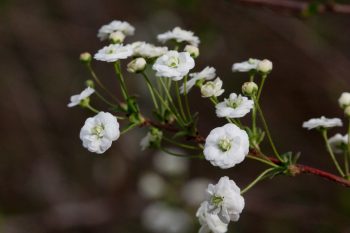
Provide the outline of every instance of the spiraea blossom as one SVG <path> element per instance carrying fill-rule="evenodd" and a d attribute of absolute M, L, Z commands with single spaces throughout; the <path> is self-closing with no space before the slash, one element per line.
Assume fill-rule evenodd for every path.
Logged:
<path fill-rule="evenodd" d="M 203 79 L 206 80 L 210 80 L 214 79 L 216 75 L 216 71 L 215 68 L 211 67 L 207 66 L 209 67 L 205 67 L 202 71 L 195 73 L 188 74 L 192 78 L 188 80 L 186 84 L 186 89 L 187 93 L 189 92 L 196 83 L 198 81 Z M 180 93 L 184 94 L 184 83 L 180 88 Z"/>
<path fill-rule="evenodd" d="M 166 47 L 158 47 L 154 45 L 144 42 L 139 41 L 131 44 L 131 45 L 133 49 L 133 56 L 140 57 L 149 58 L 153 58 L 161 56 L 165 54 L 168 50 L 168 48 Z"/>
<path fill-rule="evenodd" d="M 226 176 L 220 178 L 219 182 L 215 185 L 211 184 L 208 185 L 207 192 L 208 196 L 207 200 L 209 205 L 208 204 L 208 209 L 211 213 L 216 214 L 220 217 L 220 219 L 227 223 L 230 221 L 238 221 L 241 213 L 245 205 L 244 199 L 240 193 L 240 188 L 236 185 L 234 181 L 230 179 Z"/>
<path fill-rule="evenodd" d="M 112 45 L 106 46 L 98 51 L 94 56 L 94 59 L 102 61 L 110 62 L 114 62 L 118 60 L 125 59 L 131 56 L 132 56 L 133 52 L 132 46 L 130 45 L 114 44 L 110 44 Z"/>
<path fill-rule="evenodd" d="M 329 143 L 334 153 L 340 153 L 344 152 L 344 149 L 346 149 L 348 142 L 348 135 L 342 135 L 338 133 L 339 134 L 336 134 L 332 137 L 328 139 L 328 143 Z"/>
<path fill-rule="evenodd" d="M 319 118 L 313 118 L 303 123 L 303 128 L 307 128 L 309 130 L 317 128 L 327 128 L 338 127 L 342 126 L 342 122 L 341 119 L 337 118 L 327 118 L 323 116 Z"/>
<path fill-rule="evenodd" d="M 258 65 L 260 61 L 261 60 L 251 58 L 247 61 L 246 61 L 238 63 L 234 63 L 232 67 L 232 71 L 235 72 L 248 72 L 252 70 L 256 70 Z"/>
<path fill-rule="evenodd" d="M 111 147 L 113 141 L 117 140 L 119 138 L 120 134 L 119 128 L 119 124 L 116 117 L 111 114 L 107 112 L 100 112 L 93 117 L 88 118 L 85 123 L 80 132 L 80 138 L 83 142 L 83 146 L 91 152 L 98 153 L 96 154 L 101 154 Z"/>
<path fill-rule="evenodd" d="M 204 150 L 205 159 L 209 161 L 213 166 L 217 166 L 223 169 L 231 168 L 240 163 L 244 160 L 249 151 L 249 141 L 248 136 L 246 132 L 235 125 L 230 123 L 223 126 L 215 128 L 211 131 L 206 139 Z"/>
<path fill-rule="evenodd" d="M 195 36 L 193 32 L 184 30 L 179 27 L 175 27 L 173 30 L 169 31 L 166 32 L 157 36 L 158 41 L 164 43 L 170 40 L 174 40 L 179 43 L 184 42 L 190 43 L 191 44 L 195 46 L 198 46 L 200 42 L 199 38 L 196 36 Z"/>
<path fill-rule="evenodd" d="M 157 145 L 160 141 L 161 140 L 163 135 L 162 131 L 159 130 L 155 128 L 152 128 L 146 135 L 146 136 L 142 138 L 140 142 L 141 150 L 144 150 L 152 146 L 157 146 Z"/>
<path fill-rule="evenodd" d="M 79 105 L 81 102 L 82 101 L 87 98 L 96 91 L 93 88 L 89 87 L 87 87 L 87 88 L 83 90 L 80 94 L 74 95 L 70 97 L 70 103 L 66 106 L 71 107 L 73 107 Z"/>
<path fill-rule="evenodd" d="M 228 228 L 228 224 L 227 222 L 223 222 L 217 214 L 213 214 L 209 209 L 209 203 L 206 201 L 202 202 L 202 203 L 197 211 L 196 216 L 198 217 L 201 227 L 199 231 L 199 233 L 211 233 L 209 232 L 216 233 L 223 233 L 227 232 Z"/>
<path fill-rule="evenodd" d="M 187 52 L 168 51 L 168 52 L 158 58 L 153 66 L 153 70 L 157 71 L 156 72 L 156 76 L 160 77 L 164 77 L 171 78 L 175 81 L 181 80 L 195 65 L 194 59 L 192 58 L 188 52 Z"/>
<path fill-rule="evenodd" d="M 202 85 L 201 90 L 202 97 L 206 98 L 213 97 L 217 97 L 223 94 L 224 93 L 224 89 L 222 89 L 223 82 L 222 81 L 218 76 L 214 81 L 210 81 L 205 83 L 206 84 Z"/>
<path fill-rule="evenodd" d="M 246 97 L 232 93 L 231 93 L 228 99 L 226 99 L 222 102 L 218 103 L 216 106 L 216 113 L 218 117 L 219 117 L 239 118 L 244 116 L 250 112 L 254 105 L 254 102 Z"/>
<path fill-rule="evenodd" d="M 110 35 L 111 34 L 115 32 L 120 32 L 127 36 L 132 35 L 134 34 L 135 28 L 127 22 L 123 21 L 113 20 L 113 21 L 106 25 L 103 25 L 99 30 L 97 36 L 101 41 L 104 40 L 108 39 Z"/>

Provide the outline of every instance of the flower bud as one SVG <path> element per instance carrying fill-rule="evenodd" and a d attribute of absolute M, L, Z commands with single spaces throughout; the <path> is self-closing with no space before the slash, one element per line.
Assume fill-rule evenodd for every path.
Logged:
<path fill-rule="evenodd" d="M 222 88 L 223 83 L 221 79 L 220 78 L 216 78 L 214 81 L 210 81 L 201 86 L 201 91 L 202 97 L 206 97 L 205 98 L 216 96 L 215 97 L 222 95 L 224 91 Z"/>
<path fill-rule="evenodd" d="M 93 80 L 87 80 L 85 83 L 87 87 L 89 87 L 94 88 L 94 84 Z"/>
<path fill-rule="evenodd" d="M 82 53 L 80 55 L 80 61 L 84 62 L 85 63 L 89 63 L 92 59 L 92 57 L 90 53 L 86 52 Z"/>
<path fill-rule="evenodd" d="M 109 35 L 109 39 L 110 39 L 112 43 L 116 44 L 123 43 L 124 39 L 125 39 L 125 35 L 121 32 L 119 31 L 115 31 L 117 32 L 113 32 Z"/>
<path fill-rule="evenodd" d="M 242 86 L 242 93 L 247 96 L 251 96 L 255 94 L 258 90 L 258 85 L 254 82 L 245 82 Z"/>
<path fill-rule="evenodd" d="M 350 106 L 347 106 L 344 110 L 345 116 L 350 117 Z"/>
<path fill-rule="evenodd" d="M 350 106 L 350 93 L 348 92 L 343 92 L 338 100 L 338 102 L 341 108 L 346 108 L 344 107 Z"/>
<path fill-rule="evenodd" d="M 199 51 L 198 47 L 191 45 L 186 45 L 184 49 L 184 51 L 189 53 L 192 56 L 190 57 L 197 58 L 199 55 Z"/>
<path fill-rule="evenodd" d="M 135 73 L 140 72 L 144 70 L 147 64 L 146 60 L 143 58 L 137 58 L 133 60 L 127 65 L 127 71 L 131 73 Z"/>
<path fill-rule="evenodd" d="M 260 61 L 257 66 L 257 70 L 263 73 L 268 73 L 272 70 L 273 66 L 272 62 L 269 60 L 267 59 L 263 59 L 265 60 Z"/>

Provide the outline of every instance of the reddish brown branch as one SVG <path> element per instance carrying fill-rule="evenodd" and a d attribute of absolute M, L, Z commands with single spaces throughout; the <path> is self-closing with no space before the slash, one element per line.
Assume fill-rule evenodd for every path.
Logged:
<path fill-rule="evenodd" d="M 350 181 L 345 179 L 341 177 L 327 172 L 310 166 L 308 166 L 301 164 L 295 164 L 289 167 L 290 172 L 292 175 L 296 175 L 304 173 L 306 173 L 321 177 L 328 180 L 344 186 L 350 188 Z M 175 133 L 179 131 L 180 130 L 176 128 L 170 124 L 160 124 L 153 121 L 149 119 L 145 119 L 143 126 L 150 126 L 150 125 L 160 129 Z M 264 155 L 257 151 L 252 149 L 251 151 L 250 149 L 250 154 L 254 156 L 266 159 L 266 158 L 270 160 L 272 162 L 278 165 L 282 164 L 279 160 L 273 157 L 269 157 Z M 195 136 L 188 137 L 188 139 L 202 144 L 205 142 L 205 138 L 199 134 Z"/>
<path fill-rule="evenodd" d="M 258 6 L 264 6 L 277 9 L 284 9 L 292 11 L 301 12 L 306 11 L 309 6 L 309 2 L 304 1 L 288 0 L 236 0 L 236 2 L 247 5 Z M 321 2 L 317 7 L 316 11 L 319 13 L 330 12 L 348 14 L 350 14 L 350 5 L 346 4 L 330 3 L 321 4 Z"/>

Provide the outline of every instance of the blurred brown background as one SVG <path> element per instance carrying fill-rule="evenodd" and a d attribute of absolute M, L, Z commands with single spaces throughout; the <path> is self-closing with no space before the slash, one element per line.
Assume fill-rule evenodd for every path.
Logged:
<path fill-rule="evenodd" d="M 231 73 L 231 64 L 251 57 L 272 59 L 274 67 L 263 94 L 263 106 L 280 150 L 302 152 L 301 162 L 334 171 L 318 134 L 301 129 L 302 120 L 323 115 L 331 117 L 342 117 L 342 111 L 338 108 L 337 99 L 342 91 L 350 91 L 350 15 L 329 13 L 313 16 L 306 19 L 286 11 L 240 5 L 232 1 L 171 0 L 129 1 L 95 0 L 71 0 L 67 1 L 51 0 L 0 0 L 0 104 L 1 108 L 0 177 L 0 232 L 9 233 L 71 233 L 75 232 L 110 233 L 149 232 L 142 227 L 140 217 L 142 210 L 149 202 L 138 195 L 137 183 L 144 170 L 151 169 L 150 161 L 153 151 L 140 152 L 138 144 L 146 131 L 136 130 L 118 140 L 106 154 L 99 156 L 90 153 L 82 147 L 78 135 L 85 118 L 92 114 L 78 108 L 70 109 L 66 107 L 70 96 L 81 91 L 85 82 L 90 76 L 78 59 L 80 53 L 86 51 L 93 53 L 103 46 L 96 37 L 98 28 L 114 19 L 126 20 L 136 27 L 136 36 L 126 38 L 128 42 L 143 40 L 154 42 L 157 34 L 178 26 L 194 31 L 202 40 L 200 47 L 201 55 L 197 60 L 196 71 L 208 65 L 214 66 L 225 83 L 226 95 L 230 91 L 238 91 L 247 75 Z M 245 195 L 246 206 L 239 222 L 230 224 L 230 232 L 264 232 L 268 233 L 281 232 L 350 232 L 350 190 L 316 177 L 303 175 L 296 177 L 280 177 L 261 183 Z M 206 177 L 216 181 L 221 175 L 230 175 L 242 188 L 264 168 L 252 161 L 247 161 L 231 170 L 220 170 L 211 166 L 206 161 L 191 161 L 191 169 L 185 177 Z M 210 103 L 200 98 L 198 92 L 194 91 L 191 99 L 200 113 L 201 129 L 204 135 L 212 128 L 223 123 L 215 118 Z M 96 70 L 112 90 L 118 91 L 112 68 L 109 64 L 95 63 Z M 127 79 L 134 93 L 146 93 L 144 84 L 134 76 Z M 196 232 L 198 226 L 194 225 L 189 232 Z"/>

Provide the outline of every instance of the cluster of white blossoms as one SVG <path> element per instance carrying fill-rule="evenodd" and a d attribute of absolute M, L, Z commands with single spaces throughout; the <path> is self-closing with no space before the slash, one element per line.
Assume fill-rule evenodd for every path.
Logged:
<path fill-rule="evenodd" d="M 79 134 L 84 146 L 90 151 L 99 154 L 104 153 L 120 135 L 132 129 L 136 126 L 149 126 L 149 131 L 141 141 L 140 145 L 142 150 L 149 148 L 159 148 L 167 151 L 162 142 L 171 144 L 191 150 L 202 151 L 197 156 L 205 159 L 213 165 L 222 169 L 232 168 L 243 161 L 249 153 L 251 131 L 241 124 L 239 119 L 253 112 L 252 117 L 256 115 L 256 103 L 253 95 L 260 89 L 254 82 L 247 82 L 242 87 L 242 94 L 230 93 L 229 97 L 220 101 L 219 97 L 224 93 L 223 82 L 217 75 L 215 68 L 208 66 L 198 72 L 189 73 L 195 66 L 195 60 L 199 55 L 198 47 L 200 40 L 193 32 L 184 30 L 178 27 L 157 36 L 158 41 L 162 43 L 172 42 L 176 44 L 173 48 L 155 45 L 142 41 L 138 41 L 128 44 L 124 44 L 125 37 L 134 34 L 135 28 L 130 23 L 115 20 L 110 23 L 101 27 L 97 35 L 100 40 L 108 40 L 109 44 L 99 50 L 93 56 L 95 60 L 113 63 L 121 88 L 124 101 L 115 105 L 104 99 L 100 92 L 95 95 L 111 106 L 111 111 L 126 115 L 119 117 L 130 122 L 120 133 L 118 118 L 110 113 L 97 110 L 90 105 L 90 95 L 95 92 L 93 83 L 85 90 L 81 94 L 72 96 L 68 107 L 79 105 L 93 111 L 96 115 L 87 119 Z M 188 203 L 200 205 L 197 214 L 201 227 L 200 232 L 207 232 L 222 233 L 227 232 L 229 221 L 237 221 L 244 207 L 244 201 L 240 189 L 234 182 L 225 176 L 221 178 L 216 185 L 209 184 L 206 193 L 206 198 L 203 202 L 204 195 L 194 194 L 203 187 L 203 181 L 189 191 L 183 191 L 182 196 L 196 195 L 196 197 L 188 198 Z M 211 130 L 205 141 L 204 145 L 185 145 L 175 141 L 177 136 L 194 137 L 197 133 L 195 115 L 191 113 L 188 103 L 187 95 L 195 86 L 200 92 L 202 97 L 208 99 L 215 105 L 216 115 L 220 118 L 226 118 L 229 123 Z M 151 199 L 158 199 L 165 193 L 167 184 L 161 175 L 173 176 L 186 173 L 189 164 L 186 159 L 173 156 L 164 156 L 163 152 L 156 155 L 154 165 L 159 174 L 148 172 L 144 174 L 138 185 L 144 197 Z M 155 109 L 154 114 L 160 123 L 146 123 L 146 118 L 141 113 L 134 96 L 129 96 L 122 73 L 121 60 L 131 59 L 126 67 L 128 72 L 141 74 L 145 80 L 150 92 Z M 144 223 L 148 229 L 154 232 L 164 232 L 175 233 L 185 229 L 188 225 L 179 223 L 187 221 L 183 211 L 171 210 L 162 204 L 156 204 L 145 210 Z M 232 70 L 260 74 L 264 79 L 272 69 L 272 62 L 266 59 L 249 59 L 248 61 L 233 64 Z M 94 79 L 101 88 L 106 89 L 92 71 L 90 54 L 84 52 L 80 59 L 88 65 Z M 172 138 L 167 137 L 168 132 L 163 132 L 165 126 L 174 131 L 178 126 L 183 132 L 175 132 Z M 172 99 L 171 82 L 176 82 L 177 103 Z M 182 151 L 171 150 L 170 154 L 182 157 Z M 150 80 L 147 73 L 153 71 L 154 76 Z M 182 105 L 182 97 L 186 106 L 186 114 Z M 333 121 L 327 125 L 338 123 Z"/>
<path fill-rule="evenodd" d="M 225 176 L 225 177 L 220 178 L 219 182 L 215 185 L 209 184 L 207 191 L 207 200 L 202 203 L 199 208 L 196 215 L 199 219 L 201 226 L 200 232 L 204 232 L 223 233 L 227 231 L 228 225 L 230 221 L 238 221 L 241 213 L 245 205 L 244 199 L 240 193 L 240 188 L 236 185 L 234 181 Z"/>

